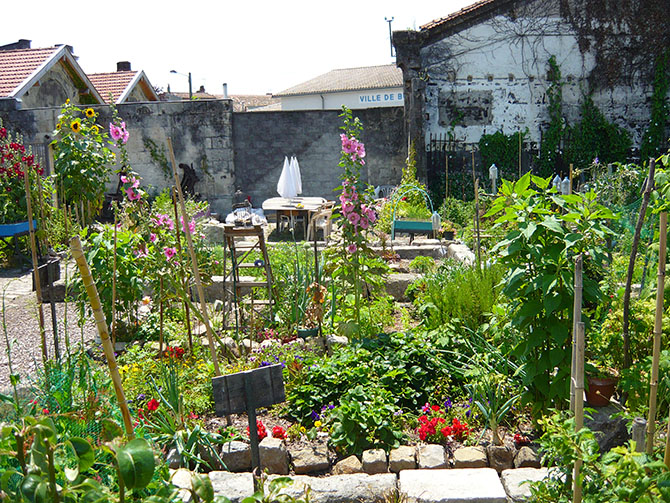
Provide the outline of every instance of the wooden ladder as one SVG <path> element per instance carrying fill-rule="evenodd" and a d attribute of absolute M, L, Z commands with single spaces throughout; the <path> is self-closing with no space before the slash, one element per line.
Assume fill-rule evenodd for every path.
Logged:
<path fill-rule="evenodd" d="M 223 302 L 224 327 L 241 326 L 247 317 L 261 316 L 271 320 L 272 306 L 274 302 L 273 293 L 273 278 L 262 225 L 254 225 L 250 227 L 236 227 L 227 223 L 224 227 Z M 239 273 L 246 269 L 260 269 L 264 274 L 264 278 L 249 279 Z M 266 299 L 255 299 L 256 291 L 259 287 L 265 289 L 267 293 Z M 259 250 L 262 258 L 253 260 L 252 251 Z"/>

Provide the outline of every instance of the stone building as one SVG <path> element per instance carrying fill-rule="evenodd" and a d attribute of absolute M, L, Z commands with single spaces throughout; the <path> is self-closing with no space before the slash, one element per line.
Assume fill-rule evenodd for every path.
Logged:
<path fill-rule="evenodd" d="M 426 176 L 428 151 L 432 150 L 431 139 L 439 138 L 454 142 L 467 151 L 484 135 L 500 131 L 508 135 L 528 130 L 522 150 L 536 155 L 549 122 L 547 91 L 553 78 L 548 62 L 554 56 L 562 78 L 562 113 L 565 124 L 573 124 L 580 119 L 580 107 L 585 95 L 590 95 L 595 105 L 608 120 L 626 129 L 630 134 L 634 147 L 639 147 L 650 122 L 651 95 L 655 61 L 669 46 L 670 36 L 664 19 L 670 10 L 670 1 L 622 0 L 615 2 L 600 0 L 482 0 L 464 9 L 426 24 L 417 31 L 397 31 L 392 34 L 397 54 L 397 65 L 402 69 L 405 94 L 406 130 L 418 147 L 420 175 Z M 534 156 L 529 154 L 526 159 L 531 166 Z"/>

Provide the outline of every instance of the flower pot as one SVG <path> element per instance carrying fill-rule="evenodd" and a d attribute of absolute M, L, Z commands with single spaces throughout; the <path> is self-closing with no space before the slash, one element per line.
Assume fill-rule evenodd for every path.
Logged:
<path fill-rule="evenodd" d="M 297 329 L 297 333 L 300 338 L 305 339 L 309 337 L 315 337 L 317 336 L 319 332 L 319 328 L 318 327 L 315 327 L 311 328 L 299 328 Z"/>
<path fill-rule="evenodd" d="M 454 231 L 444 231 L 443 234 L 443 238 L 446 240 L 450 241 L 454 240 L 455 235 Z"/>
<path fill-rule="evenodd" d="M 589 405 L 593 407 L 601 407 L 609 405 L 610 399 L 614 393 L 616 387 L 617 379 L 614 377 L 598 377 L 588 376 L 587 379 L 588 388 L 586 392 L 586 399 Z"/>

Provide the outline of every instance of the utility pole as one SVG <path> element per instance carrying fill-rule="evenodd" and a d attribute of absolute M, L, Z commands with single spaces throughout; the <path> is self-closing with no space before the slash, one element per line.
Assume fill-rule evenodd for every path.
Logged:
<path fill-rule="evenodd" d="M 391 57 L 395 57 L 392 39 L 392 30 L 391 25 L 394 19 L 394 17 L 389 18 L 385 17 L 385 21 L 388 23 L 389 27 L 389 35 L 390 45 Z"/>

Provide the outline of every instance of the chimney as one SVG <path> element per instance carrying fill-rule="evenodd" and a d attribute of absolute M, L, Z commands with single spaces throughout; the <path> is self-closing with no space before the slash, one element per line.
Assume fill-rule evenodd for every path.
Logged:
<path fill-rule="evenodd" d="M 223 83 L 223 97 L 224 99 L 228 99 L 228 92 L 227 83 Z"/>
<path fill-rule="evenodd" d="M 198 91 L 196 92 L 200 93 L 204 93 L 206 92 L 204 86 L 205 85 L 201 85 Z"/>
<path fill-rule="evenodd" d="M 127 71 L 131 71 L 131 63 L 128 61 L 119 61 L 121 62 L 117 62 L 117 72 Z"/>

